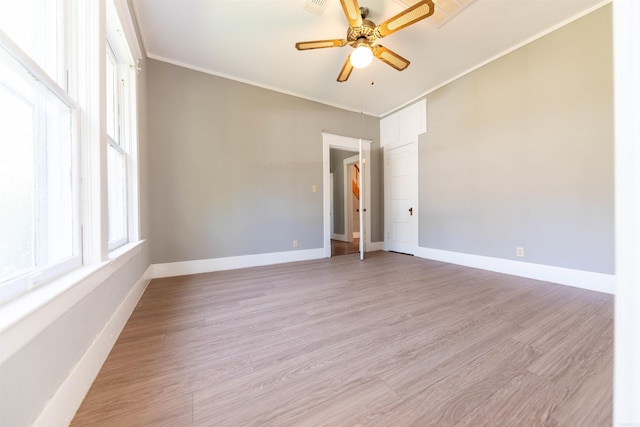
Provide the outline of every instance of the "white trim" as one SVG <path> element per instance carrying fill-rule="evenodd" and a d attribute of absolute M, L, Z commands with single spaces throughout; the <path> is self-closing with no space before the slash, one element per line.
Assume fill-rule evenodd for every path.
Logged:
<path fill-rule="evenodd" d="M 114 345 L 117 339 L 149 283 L 148 274 L 150 266 L 143 276 L 137 282 L 89 347 L 40 414 L 33 425 L 39 427 L 69 425 Z"/>
<path fill-rule="evenodd" d="M 611 294 L 615 294 L 615 287 L 616 279 L 615 275 L 606 274 L 524 262 L 442 250 L 422 247 L 418 247 L 415 255 L 423 258 L 512 275 L 545 281 Z"/>
<path fill-rule="evenodd" d="M 0 364 L 2 364 L 43 331 L 52 323 L 80 301 L 122 267 L 141 251 L 141 245 L 144 241 L 124 245 L 112 254 L 113 258 L 101 263 L 80 268 L 48 284 L 42 286 L 2 306 L 0 313 Z"/>
<path fill-rule="evenodd" d="M 16 62 L 22 66 L 27 73 L 31 74 L 36 81 L 41 83 L 45 88 L 53 94 L 64 104 L 71 109 L 78 109 L 78 103 L 50 76 L 47 72 L 43 70 L 41 66 L 27 54 L 8 36 L 0 29 L 0 48 L 3 48 Z"/>
<path fill-rule="evenodd" d="M 638 24 L 640 17 L 640 3 L 636 0 L 615 0 L 613 4 L 614 105 L 615 117 L 615 200 L 616 273 L 618 278 L 616 292 L 614 327 L 614 343 L 613 426 L 640 426 L 640 406 L 637 401 L 640 394 L 640 264 L 640 168 L 640 124 L 638 120 L 640 113 L 640 34 Z"/>
<path fill-rule="evenodd" d="M 56 263 L 34 269 L 14 279 L 5 282 L 0 285 L 0 306 L 8 303 L 17 298 L 28 293 L 39 286 L 46 286 L 48 282 L 71 272 L 75 269 L 80 268 L 82 264 L 81 255 L 75 255 Z"/>
<path fill-rule="evenodd" d="M 340 234 L 332 233 L 331 238 L 333 240 L 337 240 L 345 242 L 349 242 L 349 240 L 347 240 L 347 235 L 345 234 Z"/>
<path fill-rule="evenodd" d="M 359 158 L 358 154 L 355 154 L 355 155 L 348 158 L 343 159 L 343 165 L 345 166 L 349 166 L 347 165 L 358 163 L 359 159 Z"/>
<path fill-rule="evenodd" d="M 108 234 L 107 213 L 106 152 L 106 115 L 102 106 L 106 104 L 106 20 L 105 1 L 73 2 L 78 14 L 78 31 L 75 44 L 77 60 L 77 67 L 75 67 L 75 83 L 78 94 L 77 98 L 80 105 L 79 116 L 80 164 L 81 183 L 80 205 L 81 209 L 83 263 L 90 264 L 102 262 L 108 258 L 107 238 Z"/>
<path fill-rule="evenodd" d="M 188 261 L 157 264 L 152 264 L 151 274 L 153 278 L 161 278 L 204 273 L 253 267 L 324 258 L 324 248 L 316 248 L 318 249 L 299 250 L 241 256 L 217 258 Z"/>
<path fill-rule="evenodd" d="M 524 46 L 529 44 L 579 19 L 612 2 L 612 0 L 604 0 L 576 15 L 566 19 L 559 23 L 503 51 L 471 67 L 455 76 L 436 85 L 428 89 L 419 95 L 400 105 L 378 116 L 382 118 L 394 113 L 425 97 L 431 93 L 463 77 L 484 66 L 505 56 Z"/>
<path fill-rule="evenodd" d="M 134 62 L 138 61 L 144 58 L 141 46 L 138 40 L 135 21 L 131 11 L 129 9 L 127 0 L 112 0 L 119 18 L 121 27 L 125 38 L 134 60 Z"/>

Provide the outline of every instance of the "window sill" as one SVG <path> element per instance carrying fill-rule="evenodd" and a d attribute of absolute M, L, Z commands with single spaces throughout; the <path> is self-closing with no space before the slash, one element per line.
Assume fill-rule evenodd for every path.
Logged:
<path fill-rule="evenodd" d="M 85 297 L 140 252 L 145 241 L 140 241 L 127 244 L 109 253 L 109 258 L 102 262 L 83 266 L 47 284 L 41 286 L 3 305 L 0 310 L 0 364 L 8 359 L 63 314 Z"/>

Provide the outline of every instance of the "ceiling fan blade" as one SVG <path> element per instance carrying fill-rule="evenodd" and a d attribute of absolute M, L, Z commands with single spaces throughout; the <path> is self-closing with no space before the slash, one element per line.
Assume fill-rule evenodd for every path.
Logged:
<path fill-rule="evenodd" d="M 343 10 L 350 27 L 358 27 L 362 26 L 362 19 L 360 9 L 357 0 L 340 0 Z"/>
<path fill-rule="evenodd" d="M 296 49 L 301 50 L 305 50 L 323 48 L 340 47 L 345 46 L 349 41 L 345 39 L 333 39 L 331 40 L 325 40 L 311 41 L 299 42 L 295 44 Z"/>
<path fill-rule="evenodd" d="M 349 77 L 353 69 L 353 67 L 350 61 L 350 55 L 349 55 L 346 60 L 341 70 L 337 79 L 338 82 L 345 82 Z"/>
<path fill-rule="evenodd" d="M 423 0 L 408 8 L 402 12 L 389 19 L 376 27 L 376 34 L 378 38 L 383 37 L 400 30 L 430 16 L 434 13 L 435 8 L 433 0 Z"/>
<path fill-rule="evenodd" d="M 381 45 L 373 45 L 372 49 L 374 56 L 397 70 L 401 71 L 405 69 L 409 66 L 410 63 L 411 62 L 397 54 Z"/>

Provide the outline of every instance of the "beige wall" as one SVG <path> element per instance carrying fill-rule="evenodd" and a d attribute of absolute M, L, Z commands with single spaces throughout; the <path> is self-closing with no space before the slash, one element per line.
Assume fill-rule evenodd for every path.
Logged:
<path fill-rule="evenodd" d="M 604 273 L 614 273 L 613 97 L 611 4 L 602 8 L 451 83 L 428 96 L 428 132 L 420 137 L 420 246 L 424 247 Z M 525 258 L 516 258 L 516 246 L 525 247 Z"/>
<path fill-rule="evenodd" d="M 145 60 L 138 63 L 140 70 L 137 75 L 138 82 L 138 137 L 139 151 L 138 156 L 139 178 L 140 223 L 140 234 L 142 239 L 150 240 L 150 194 L 149 188 L 150 186 L 149 167 L 150 143 L 148 136 L 148 111 L 147 72 L 146 70 L 148 62 Z"/>

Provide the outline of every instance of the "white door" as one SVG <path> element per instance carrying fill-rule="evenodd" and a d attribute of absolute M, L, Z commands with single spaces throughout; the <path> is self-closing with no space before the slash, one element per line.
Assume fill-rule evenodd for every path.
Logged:
<path fill-rule="evenodd" d="M 333 236 L 335 233 L 335 224 L 334 201 L 334 174 L 332 171 L 330 174 L 330 187 L 329 185 L 330 193 L 330 221 L 331 235 Z"/>
<path fill-rule="evenodd" d="M 385 234 L 387 250 L 414 255 L 418 245 L 418 153 L 416 140 L 406 144 L 393 146 L 385 149 L 385 218 Z"/>
<path fill-rule="evenodd" d="M 365 252 L 365 229 L 364 225 L 366 219 L 365 215 L 366 211 L 366 205 L 364 199 L 365 191 L 365 184 L 364 180 L 365 172 L 364 168 L 365 168 L 366 159 L 363 155 L 363 151 L 362 138 L 359 141 L 359 183 L 358 183 L 360 191 L 359 204 L 359 226 L 359 244 L 360 260 L 364 260 Z"/>

